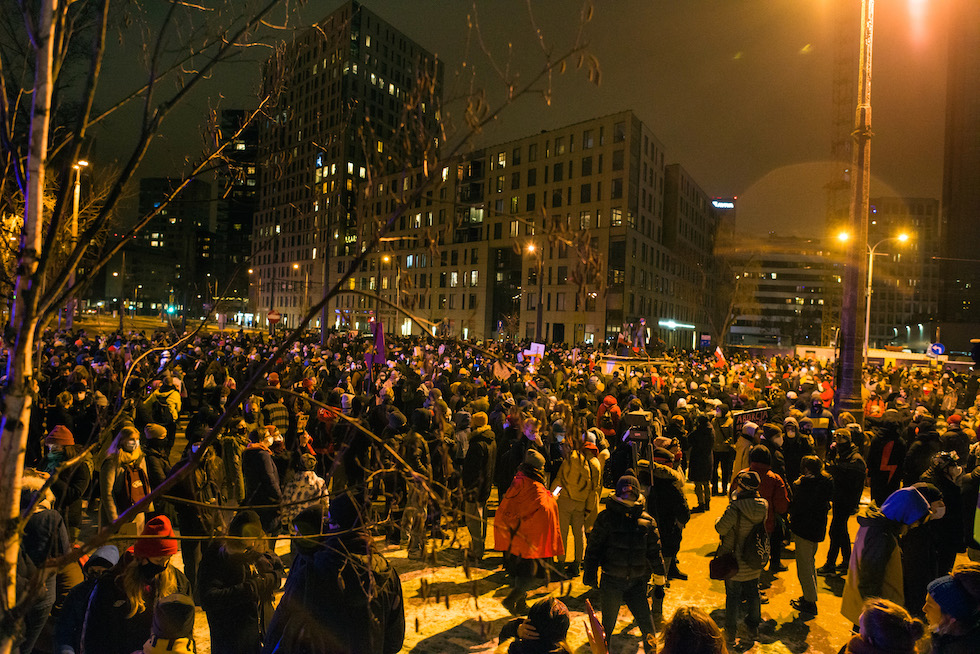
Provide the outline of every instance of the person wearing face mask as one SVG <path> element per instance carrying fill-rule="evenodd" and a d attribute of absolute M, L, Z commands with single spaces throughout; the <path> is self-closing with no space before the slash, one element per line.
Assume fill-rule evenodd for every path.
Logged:
<path fill-rule="evenodd" d="M 782 451 L 785 463 L 786 480 L 791 483 L 802 475 L 801 462 L 804 457 L 815 454 L 815 449 L 812 437 L 801 432 L 799 423 L 795 417 L 786 417 L 782 424 L 783 434 Z"/>
<path fill-rule="evenodd" d="M 82 654 L 131 654 L 136 651 L 142 651 L 144 643 L 150 638 L 156 601 L 175 593 L 190 594 L 189 582 L 182 572 L 171 564 L 171 559 L 178 550 L 178 542 L 174 536 L 172 526 L 166 516 L 159 515 L 149 520 L 133 548 L 133 555 L 104 575 L 97 581 L 90 597 L 82 629 Z"/>
<path fill-rule="evenodd" d="M 828 471 L 834 480 L 833 515 L 829 530 L 830 542 L 826 562 L 817 572 L 825 575 L 846 574 L 851 552 L 851 542 L 847 527 L 850 516 L 856 514 L 859 508 L 867 473 L 867 466 L 851 440 L 851 432 L 846 429 L 839 429 L 834 432 L 834 441 L 828 452 Z M 840 565 L 836 565 L 837 555 L 841 555 L 842 561 Z"/>
<path fill-rule="evenodd" d="M 46 454 L 43 471 L 50 475 L 58 473 L 58 478 L 51 484 L 51 490 L 56 499 L 54 506 L 62 515 L 69 532 L 73 539 L 79 534 L 82 520 L 82 499 L 85 495 L 92 478 L 92 462 L 90 454 L 67 470 L 59 471 L 66 462 L 74 458 L 80 453 L 82 448 L 75 444 L 73 435 L 64 425 L 56 425 L 44 439 Z"/>
<path fill-rule="evenodd" d="M 101 494 L 100 526 L 106 526 L 150 492 L 150 488 L 145 459 L 139 443 L 140 432 L 132 426 L 124 426 L 119 432 L 110 445 L 105 459 L 102 464 L 99 477 Z M 135 534 L 141 531 L 144 521 L 142 512 L 131 518 L 130 526 L 123 528 L 127 532 Z"/>
<path fill-rule="evenodd" d="M 952 568 L 958 553 L 965 551 L 965 534 L 962 514 L 963 510 L 962 492 L 959 483 L 963 470 L 961 462 L 955 451 L 941 452 L 933 457 L 930 467 L 921 477 L 921 481 L 932 484 L 939 489 L 946 507 L 945 515 L 940 519 L 935 518 L 929 522 L 935 536 L 939 569 L 940 574 L 948 572 Z"/>
<path fill-rule="evenodd" d="M 735 454 L 734 444 L 736 439 L 733 420 L 728 405 L 718 404 L 711 424 L 714 438 L 713 451 L 713 463 L 712 476 L 713 494 L 717 496 L 726 496 L 733 469 Z"/>
<path fill-rule="evenodd" d="M 273 459 L 272 448 L 276 440 L 275 435 L 278 430 L 272 424 L 262 430 L 253 432 L 251 436 L 252 441 L 242 454 L 242 468 L 245 491 L 242 505 L 247 507 L 252 506 L 267 507 L 256 509 L 266 533 L 272 535 L 279 532 L 278 508 L 270 506 L 280 504 L 282 499 L 279 473 Z"/>
<path fill-rule="evenodd" d="M 909 530 L 929 520 L 932 510 L 928 501 L 916 487 L 906 487 L 897 490 L 888 497 L 880 509 L 872 502 L 858 518 L 859 529 L 854 542 L 842 600 L 841 613 L 854 624 L 858 624 L 863 604 L 868 598 L 877 597 L 890 600 L 901 606 L 905 605 L 904 594 L 903 553 L 900 540 Z"/>
<path fill-rule="evenodd" d="M 99 578 L 118 563 L 120 558 L 118 548 L 113 545 L 105 545 L 96 550 L 88 559 L 82 567 L 84 579 L 68 591 L 56 620 L 53 633 L 54 654 L 77 654 L 81 649 L 81 637 L 84 620 L 89 598 Z"/>
<path fill-rule="evenodd" d="M 198 574 L 200 603 L 207 616 L 210 629 L 212 654 L 260 654 L 267 626 L 273 614 L 272 596 L 278 590 L 284 575 L 282 562 L 274 552 L 269 552 L 259 517 L 254 511 L 244 510 L 237 513 L 231 523 L 227 537 L 208 546 L 202 556 Z"/>
<path fill-rule="evenodd" d="M 804 616 L 817 616 L 817 577 L 815 567 L 815 558 L 818 544 L 825 539 L 827 530 L 827 520 L 834 488 L 834 481 L 823 469 L 823 462 L 816 456 L 810 455 L 803 458 L 801 464 L 803 473 L 792 485 L 792 498 L 789 510 L 789 522 L 795 545 L 795 557 L 797 565 L 797 575 L 801 585 L 802 597 L 789 603 Z"/>
<path fill-rule="evenodd" d="M 242 454 L 250 443 L 248 426 L 244 419 L 233 420 L 224 427 L 218 442 L 221 460 L 224 466 L 223 481 L 224 494 L 229 502 L 240 503 L 244 496 L 244 481 L 242 471 Z"/>
<path fill-rule="evenodd" d="M 909 529 L 901 539 L 903 571 L 903 586 L 905 601 L 909 611 L 914 617 L 923 618 L 922 606 L 926 596 L 926 586 L 933 580 L 949 571 L 940 569 L 938 557 L 938 544 L 936 540 L 936 532 L 932 527 L 932 520 L 942 520 L 947 509 L 940 491 L 934 484 L 919 482 L 911 487 L 917 489 L 930 504 L 931 516 L 929 521 Z"/>

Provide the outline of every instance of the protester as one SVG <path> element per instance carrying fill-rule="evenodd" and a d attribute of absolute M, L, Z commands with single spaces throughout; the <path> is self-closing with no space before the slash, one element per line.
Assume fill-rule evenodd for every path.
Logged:
<path fill-rule="evenodd" d="M 655 639 L 656 635 L 651 608 L 647 595 L 647 586 L 652 577 L 655 597 L 662 600 L 665 594 L 666 570 L 662 555 L 656 521 L 647 513 L 640 483 L 635 476 L 628 474 L 617 480 L 615 496 L 608 500 L 605 509 L 598 516 L 589 538 L 584 560 L 583 583 L 588 586 L 598 587 L 602 614 L 602 624 L 608 646 L 617 620 L 620 607 L 625 602 L 643 636 L 646 652 L 656 652 Z M 601 568 L 601 579 L 597 576 Z"/>
<path fill-rule="evenodd" d="M 557 501 L 544 483 L 545 459 L 537 449 L 529 448 L 512 484 L 501 501 L 495 517 L 494 534 L 495 549 L 504 553 L 505 567 L 512 580 L 512 589 L 501 603 L 514 614 L 527 614 L 526 597 L 536 578 L 550 578 L 554 572 L 551 568 L 552 557 L 564 555 L 564 548 L 559 530 Z"/>
<path fill-rule="evenodd" d="M 913 617 L 901 606 L 889 600 L 880 598 L 870 598 L 863 604 L 859 619 L 859 633 L 853 636 L 841 651 L 844 654 L 917 654 L 916 644 L 924 633 L 924 625 Z"/>
<path fill-rule="evenodd" d="M 683 606 L 678 608 L 670 619 L 663 627 L 660 654 L 725 654 L 729 652 L 723 632 L 706 612 L 697 606 Z"/>
<path fill-rule="evenodd" d="M 817 616 L 817 575 L 815 567 L 815 559 L 818 546 L 826 537 L 827 529 L 827 519 L 834 490 L 834 479 L 824 471 L 822 462 L 817 456 L 807 455 L 801 461 L 802 474 L 792 485 L 792 499 L 789 510 L 790 528 L 794 538 L 797 575 L 801 585 L 802 597 L 791 601 L 792 606 L 806 616 Z"/>
<path fill-rule="evenodd" d="M 538 601 L 528 609 L 528 618 L 516 618 L 504 625 L 499 636 L 499 646 L 495 651 L 499 654 L 572 654 L 572 650 L 565 640 L 570 623 L 567 606 L 557 599 L 549 597 Z"/>

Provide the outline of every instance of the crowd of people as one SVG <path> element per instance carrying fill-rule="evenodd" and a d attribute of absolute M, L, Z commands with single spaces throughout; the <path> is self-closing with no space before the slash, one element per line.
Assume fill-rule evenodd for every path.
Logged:
<path fill-rule="evenodd" d="M 732 353 L 726 361 L 698 353 L 671 352 L 656 360 L 610 358 L 603 347 L 549 346 L 541 356 L 516 343 L 474 343 L 420 338 L 396 339 L 380 352 L 374 339 L 336 332 L 325 345 L 302 339 L 286 347 L 264 334 L 204 333 L 173 347 L 170 335 L 49 333 L 40 340 L 22 500 L 26 523 L 18 572 L 18 596 L 31 598 L 23 617 L 19 651 L 114 654 L 193 650 L 193 608 L 204 609 L 214 653 L 399 652 L 406 633 L 400 577 L 381 552 L 385 543 L 406 548 L 409 557 L 435 562 L 438 547 L 461 536 L 467 566 L 505 567 L 510 590 L 501 603 L 518 618 L 500 634 L 502 652 L 567 651 L 568 610 L 554 597 L 528 605 L 528 592 L 543 581 L 581 579 L 598 605 L 602 637 L 610 643 L 623 603 L 633 615 L 647 651 L 661 651 L 720 652 L 747 647 L 768 627 L 760 615 L 767 583 L 786 570 L 783 554 L 792 546 L 801 596 L 792 603 L 804 621 L 817 616 L 818 575 L 845 577 L 841 614 L 856 626 L 844 652 L 968 652 L 980 633 L 980 472 L 977 441 L 978 377 L 945 369 L 876 368 L 866 371 L 864 423 L 834 405 L 834 370 L 820 362 Z M 683 607 L 665 621 L 663 606 L 670 580 L 687 581 L 678 557 L 690 515 L 709 511 L 713 502 L 723 502 L 716 559 L 727 597 L 722 628 L 697 607 Z M 49 565 L 110 524 L 119 532 L 115 541 L 60 569 Z M 164 494 L 144 499 L 179 470 L 184 473 Z M 817 547 L 829 537 L 828 558 L 817 567 Z M 288 554 L 276 555 L 276 541 L 289 542 Z M 859 529 L 852 537 L 847 524 L 856 513 Z M 688 504 L 686 483 L 692 483 L 696 506 Z"/>

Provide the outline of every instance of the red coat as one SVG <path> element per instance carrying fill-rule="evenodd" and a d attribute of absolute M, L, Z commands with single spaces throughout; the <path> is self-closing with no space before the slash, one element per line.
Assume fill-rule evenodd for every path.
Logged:
<path fill-rule="evenodd" d="M 775 529 L 775 514 L 785 515 L 788 510 L 789 502 L 786 486 L 781 477 L 771 471 L 770 467 L 764 464 L 752 462 L 747 470 L 755 471 L 760 477 L 759 497 L 767 500 L 769 507 L 766 522 L 766 532 L 771 535 Z"/>
<path fill-rule="evenodd" d="M 507 552 L 525 559 L 540 559 L 564 555 L 564 548 L 559 529 L 557 501 L 543 484 L 520 471 L 501 501 L 494 522 L 494 550 Z"/>

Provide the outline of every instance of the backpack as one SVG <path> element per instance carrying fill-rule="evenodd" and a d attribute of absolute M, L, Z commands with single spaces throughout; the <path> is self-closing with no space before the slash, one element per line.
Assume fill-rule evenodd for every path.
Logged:
<path fill-rule="evenodd" d="M 115 478 L 112 490 L 112 496 L 118 512 L 122 513 L 142 499 L 150 492 L 148 479 L 146 474 L 138 463 L 122 466 Z"/>
<path fill-rule="evenodd" d="M 743 544 L 741 558 L 751 569 L 763 569 L 769 563 L 770 557 L 770 540 L 765 528 L 765 519 L 752 526 Z"/>
<path fill-rule="evenodd" d="M 157 395 L 151 406 L 151 416 L 152 422 L 165 426 L 173 424 L 174 420 L 170 407 L 164 395 Z"/>

